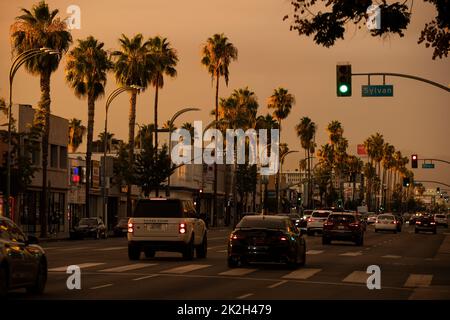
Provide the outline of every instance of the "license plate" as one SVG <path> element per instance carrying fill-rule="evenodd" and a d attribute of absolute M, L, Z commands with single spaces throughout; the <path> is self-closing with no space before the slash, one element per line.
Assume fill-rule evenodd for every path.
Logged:
<path fill-rule="evenodd" d="M 147 231 L 164 230 L 165 224 L 159 224 L 155 223 L 153 224 L 146 224 L 146 229 Z"/>
<path fill-rule="evenodd" d="M 424 224 L 424 226 L 428 226 L 428 224 Z"/>
<path fill-rule="evenodd" d="M 342 226 L 338 226 L 339 231 L 340 230 L 342 230 L 346 227 Z"/>

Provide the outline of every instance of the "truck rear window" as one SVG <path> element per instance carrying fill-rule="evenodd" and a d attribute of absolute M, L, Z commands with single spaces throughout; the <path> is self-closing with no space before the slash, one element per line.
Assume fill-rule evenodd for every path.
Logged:
<path fill-rule="evenodd" d="M 328 221 L 335 223 L 351 223 L 355 222 L 355 217 L 352 215 L 333 215 L 333 214 L 328 217 Z"/>
<path fill-rule="evenodd" d="M 162 217 L 171 218 L 182 218 L 183 214 L 181 208 L 181 204 L 179 201 L 163 200 L 151 200 L 147 201 L 139 201 L 133 213 L 133 217 L 148 218 L 158 218 Z"/>
<path fill-rule="evenodd" d="M 277 219 L 262 219 L 264 218 L 256 219 L 247 219 L 244 217 L 238 224 L 235 228 L 241 228 L 245 229 L 249 228 L 253 228 L 258 229 L 256 228 L 269 229 L 279 229 L 283 230 L 286 229 L 286 225 L 285 220 Z"/>

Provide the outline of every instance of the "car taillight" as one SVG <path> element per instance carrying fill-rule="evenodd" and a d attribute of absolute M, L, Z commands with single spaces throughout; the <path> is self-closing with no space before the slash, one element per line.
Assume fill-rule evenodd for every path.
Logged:
<path fill-rule="evenodd" d="M 133 233 L 134 231 L 133 223 L 128 223 L 128 233 Z"/>
<path fill-rule="evenodd" d="M 397 222 L 398 221 L 393 221 L 392 224 L 396 224 Z"/>
<path fill-rule="evenodd" d="M 430 222 L 430 224 L 435 224 L 434 220 L 433 222 Z"/>
<path fill-rule="evenodd" d="M 416 224 L 421 224 L 421 221 L 416 221 Z"/>
<path fill-rule="evenodd" d="M 349 226 L 352 227 L 359 227 L 359 223 L 350 223 Z"/>
<path fill-rule="evenodd" d="M 331 222 L 326 221 L 324 224 L 324 226 L 333 226 L 334 224 L 335 223 Z"/>
<path fill-rule="evenodd" d="M 315 221 L 314 220 L 313 218 L 310 218 L 306 221 L 311 222 Z"/>
<path fill-rule="evenodd" d="M 184 223 L 180 223 L 179 226 L 179 233 L 181 234 L 185 234 L 186 232 L 186 224 Z"/>
<path fill-rule="evenodd" d="M 231 240 L 240 240 L 244 238 L 242 235 L 236 234 L 231 234 L 230 237 Z"/>
<path fill-rule="evenodd" d="M 283 236 L 281 236 L 280 239 L 280 241 L 287 241 L 287 237 Z"/>

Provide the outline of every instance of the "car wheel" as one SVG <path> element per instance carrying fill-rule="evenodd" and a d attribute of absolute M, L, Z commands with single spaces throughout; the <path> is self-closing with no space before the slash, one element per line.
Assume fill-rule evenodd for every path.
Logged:
<path fill-rule="evenodd" d="M 196 250 L 196 254 L 197 258 L 206 258 L 207 254 L 207 236 L 205 232 L 202 243 L 198 246 L 197 246 Z"/>
<path fill-rule="evenodd" d="M 192 235 L 191 239 L 184 249 L 183 254 L 183 259 L 186 260 L 192 260 L 194 256 L 194 243 L 193 238 L 194 240 L 194 235 Z"/>
<path fill-rule="evenodd" d="M 307 235 L 310 236 L 314 236 L 314 231 L 307 230 Z"/>
<path fill-rule="evenodd" d="M 154 258 L 155 256 L 155 250 L 151 249 L 145 249 L 144 252 L 146 258 Z"/>
<path fill-rule="evenodd" d="M 393 231 L 395 235 L 396 233 L 397 235 L 397 229 L 396 229 Z"/>
<path fill-rule="evenodd" d="M 27 288 L 27 292 L 33 294 L 41 294 L 44 292 L 47 279 L 47 266 L 45 262 L 41 260 L 38 267 L 38 271 L 36 277 L 35 282 L 32 286 L 28 287 Z"/>
<path fill-rule="evenodd" d="M 0 297 L 5 297 L 7 293 L 8 289 L 8 275 L 7 271 L 6 266 L 2 266 L 1 268 L 0 266 Z"/>
<path fill-rule="evenodd" d="M 139 247 L 132 245 L 128 245 L 128 254 L 129 260 L 138 260 L 140 259 L 140 255 L 141 251 Z"/>
<path fill-rule="evenodd" d="M 228 257 L 227 262 L 229 268 L 234 268 L 238 267 L 239 262 L 237 258 L 233 257 Z"/>

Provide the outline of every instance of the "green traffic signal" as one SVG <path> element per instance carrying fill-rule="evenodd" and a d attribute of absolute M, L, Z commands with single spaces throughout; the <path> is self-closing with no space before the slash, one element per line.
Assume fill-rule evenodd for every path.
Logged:
<path fill-rule="evenodd" d="M 336 68 L 336 78 L 337 92 L 337 96 L 340 97 L 346 96 L 348 97 L 352 95 L 352 91 L 351 82 L 352 76 L 351 65 L 349 64 L 343 64 L 341 65 L 337 65 Z"/>
<path fill-rule="evenodd" d="M 340 92 L 344 94 L 347 93 L 349 89 L 347 85 L 346 84 L 342 84 L 341 86 L 340 84 L 339 91 Z"/>

